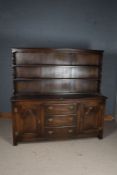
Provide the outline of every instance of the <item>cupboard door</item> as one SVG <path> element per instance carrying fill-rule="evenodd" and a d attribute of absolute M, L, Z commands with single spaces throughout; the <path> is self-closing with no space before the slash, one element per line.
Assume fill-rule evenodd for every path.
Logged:
<path fill-rule="evenodd" d="M 14 121 L 15 119 L 15 135 L 19 136 L 24 137 L 30 138 L 37 137 L 40 135 L 41 135 L 41 113 L 40 115 L 41 111 L 40 106 L 38 103 L 24 102 L 17 102 L 14 106 L 14 111 L 15 115 L 13 116 L 15 116 Z"/>
<path fill-rule="evenodd" d="M 80 128 L 82 132 L 86 132 L 95 131 L 100 127 L 102 119 L 102 108 L 99 102 L 93 101 L 87 101 L 85 104 L 85 102 L 81 104 L 81 122 L 80 126 L 81 126 Z"/>

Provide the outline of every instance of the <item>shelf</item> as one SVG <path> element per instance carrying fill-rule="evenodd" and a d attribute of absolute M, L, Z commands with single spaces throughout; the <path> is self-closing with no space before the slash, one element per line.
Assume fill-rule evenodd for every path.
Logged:
<path fill-rule="evenodd" d="M 100 81 L 100 79 L 98 78 L 16 78 L 12 80 L 17 81 L 33 81 L 44 80 L 48 79 L 51 80 L 64 79 L 70 79 L 83 80 L 93 80 Z"/>
<path fill-rule="evenodd" d="M 31 64 L 33 65 L 29 64 L 23 64 L 25 65 L 21 64 L 23 65 L 18 64 L 20 65 L 17 64 L 16 65 L 12 65 L 12 67 L 37 67 L 48 66 L 52 66 L 56 67 L 63 66 L 61 67 L 68 66 L 70 67 L 75 66 L 73 67 L 82 66 L 93 66 L 98 67 L 101 65 L 94 65 L 92 64 L 93 65 L 89 64 L 91 65 L 86 64 L 88 65 L 78 64 L 79 65 L 75 64 L 68 65 L 62 64 L 57 64 L 59 65 L 55 64 L 57 65 L 53 64 Z"/>
<path fill-rule="evenodd" d="M 56 54 L 51 57 L 51 56 L 46 55 L 42 55 L 42 59 L 38 54 L 40 54 L 40 50 L 37 50 L 38 55 L 31 55 L 33 54 L 33 50 L 29 50 L 28 54 L 25 53 L 25 50 L 22 51 L 26 54 L 25 55 L 19 54 L 15 54 L 14 57 L 12 64 L 13 74 L 14 88 L 14 92 L 19 92 L 24 93 L 29 92 L 28 95 L 32 92 L 36 93 L 43 93 L 54 92 L 56 93 L 61 92 L 66 93 L 75 92 L 99 92 L 100 89 L 99 89 L 101 81 L 101 72 L 102 62 L 101 60 L 102 56 L 98 52 L 93 54 L 85 52 L 84 54 L 84 50 L 80 56 L 79 53 L 76 53 L 75 57 L 68 56 L 63 54 L 57 56 Z M 45 53 L 45 50 L 42 50 L 41 54 Z M 70 51 L 69 55 L 70 53 L 71 55 L 71 49 Z M 19 53 L 18 51 L 17 49 L 17 53 Z M 62 53 L 61 50 L 60 53 Z M 86 53 L 86 56 L 84 55 Z"/>

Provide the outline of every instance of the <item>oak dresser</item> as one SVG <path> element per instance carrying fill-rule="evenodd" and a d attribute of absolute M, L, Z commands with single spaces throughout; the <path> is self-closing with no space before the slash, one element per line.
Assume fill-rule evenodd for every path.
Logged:
<path fill-rule="evenodd" d="M 73 139 L 82 137 L 86 137 L 95 136 L 99 138 L 103 138 L 104 113 L 106 97 L 102 95 L 100 91 L 101 81 L 102 63 L 103 51 L 91 50 L 69 49 L 62 49 L 40 48 L 13 48 L 12 51 L 13 84 L 13 94 L 11 100 L 12 105 L 13 123 L 13 146 L 20 142 L 37 141 L 52 140 Z"/>

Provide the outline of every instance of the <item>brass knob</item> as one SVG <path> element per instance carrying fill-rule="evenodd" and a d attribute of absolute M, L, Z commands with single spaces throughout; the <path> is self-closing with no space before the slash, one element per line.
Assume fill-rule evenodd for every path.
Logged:
<path fill-rule="evenodd" d="M 53 121 L 53 118 L 49 118 L 48 121 L 51 122 Z"/>
<path fill-rule="evenodd" d="M 18 136 L 18 132 L 15 132 L 15 136 Z"/>
<path fill-rule="evenodd" d="M 84 114 L 87 115 L 89 114 L 89 111 L 88 111 Z"/>
<path fill-rule="evenodd" d="M 50 135 L 54 133 L 54 131 L 50 131 L 52 130 L 48 131 L 48 132 Z"/>
<path fill-rule="evenodd" d="M 73 131 L 74 130 L 70 129 L 69 128 L 68 133 L 73 133 Z"/>
<path fill-rule="evenodd" d="M 73 110 L 74 108 L 74 106 L 72 105 L 68 107 L 70 108 L 68 109 Z"/>
<path fill-rule="evenodd" d="M 18 111 L 17 107 L 15 107 L 14 110 L 15 113 L 19 112 Z"/>
<path fill-rule="evenodd" d="M 92 105 L 90 108 L 89 106 L 89 110 L 92 110 L 93 109 Z"/>
<path fill-rule="evenodd" d="M 48 109 L 51 110 L 54 108 L 51 106 L 49 106 Z"/>

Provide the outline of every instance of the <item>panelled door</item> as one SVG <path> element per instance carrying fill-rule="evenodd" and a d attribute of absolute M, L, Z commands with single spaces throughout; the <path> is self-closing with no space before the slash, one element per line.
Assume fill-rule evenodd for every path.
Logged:
<path fill-rule="evenodd" d="M 15 131 L 15 135 L 21 137 L 19 136 L 23 137 L 27 137 L 28 138 L 41 136 L 41 108 L 39 103 L 37 102 L 32 102 L 26 101 L 28 102 L 17 102 L 14 104 L 13 111 L 15 115 L 14 114 Z"/>
<path fill-rule="evenodd" d="M 80 107 L 81 113 L 80 124 L 80 128 L 81 132 L 85 132 L 96 131 L 102 124 L 103 123 L 102 120 L 103 119 L 102 114 L 103 105 L 100 105 L 102 104 L 98 101 L 93 100 L 91 101 L 92 100 L 88 100 L 90 101 L 82 102 Z"/>

